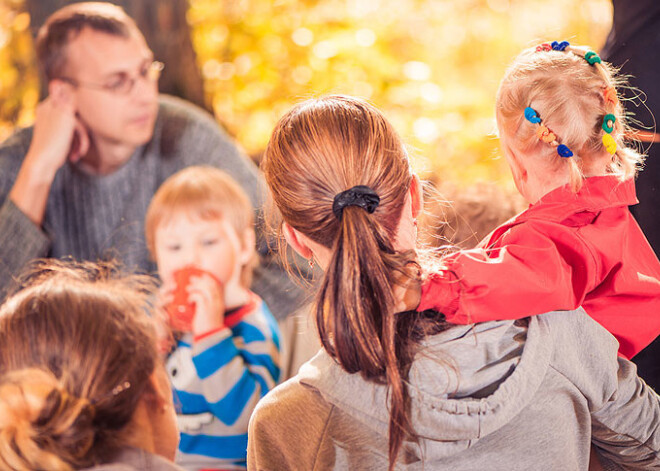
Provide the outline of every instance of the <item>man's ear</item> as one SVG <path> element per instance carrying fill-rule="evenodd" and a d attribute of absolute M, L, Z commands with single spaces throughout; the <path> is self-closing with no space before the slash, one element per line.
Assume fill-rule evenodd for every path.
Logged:
<path fill-rule="evenodd" d="M 412 215 L 413 219 L 417 218 L 421 212 L 423 208 L 423 187 L 418 175 L 414 174 L 412 176 L 410 187 L 411 205 Z"/>
<path fill-rule="evenodd" d="M 282 230 L 285 238 L 288 244 L 300 255 L 304 258 L 309 259 L 313 257 L 313 253 L 309 246 L 305 243 L 304 236 L 285 222 L 282 222 Z"/>
<path fill-rule="evenodd" d="M 48 95 L 54 98 L 59 101 L 67 100 L 72 100 L 74 96 L 73 91 L 73 86 L 69 83 L 63 80 L 57 79 L 53 79 L 48 82 Z"/>

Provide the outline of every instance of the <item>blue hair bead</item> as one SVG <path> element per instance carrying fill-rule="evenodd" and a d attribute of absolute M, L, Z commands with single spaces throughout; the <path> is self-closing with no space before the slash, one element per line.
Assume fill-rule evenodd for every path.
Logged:
<path fill-rule="evenodd" d="M 561 144 L 557 147 L 557 151 L 558 155 L 564 158 L 568 158 L 573 156 L 574 155 L 572 151 L 565 145 Z"/>
<path fill-rule="evenodd" d="M 524 111 L 524 115 L 527 120 L 532 123 L 540 123 L 541 121 L 540 117 L 539 117 L 537 112 L 532 108 L 530 107 L 526 107 Z"/>
<path fill-rule="evenodd" d="M 564 51 L 571 44 L 567 41 L 560 41 L 562 42 L 553 41 L 551 44 L 553 50 L 560 51 Z"/>

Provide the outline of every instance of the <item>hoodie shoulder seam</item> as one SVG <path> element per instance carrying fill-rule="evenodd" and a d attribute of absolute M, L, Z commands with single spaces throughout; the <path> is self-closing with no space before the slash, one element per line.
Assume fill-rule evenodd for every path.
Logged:
<path fill-rule="evenodd" d="M 336 407 L 335 405 L 331 405 L 330 411 L 329 411 L 320 435 L 319 439 L 314 456 L 313 470 L 318 469 L 317 466 L 321 445 L 327 433 L 329 427 L 330 419 Z"/>

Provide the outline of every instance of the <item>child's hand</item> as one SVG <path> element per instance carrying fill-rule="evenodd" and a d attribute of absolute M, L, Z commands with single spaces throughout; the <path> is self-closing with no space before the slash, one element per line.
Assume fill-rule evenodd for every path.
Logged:
<path fill-rule="evenodd" d="M 224 320 L 225 306 L 223 286 L 217 280 L 217 279 L 209 274 L 203 273 L 203 274 L 192 276 L 187 289 L 189 301 L 195 304 L 195 313 L 192 323 L 192 331 L 194 336 L 201 335 L 224 326 Z"/>
<path fill-rule="evenodd" d="M 421 299 L 421 283 L 416 280 L 409 280 L 404 286 L 398 285 L 394 286 L 395 305 L 394 312 L 403 312 L 412 310 L 416 310 L 420 303 Z"/>
<path fill-rule="evenodd" d="M 394 312 L 400 312 L 415 310 L 419 306 L 421 299 L 421 283 L 419 271 L 419 266 L 415 264 L 410 264 L 407 268 L 408 274 L 402 276 L 398 279 L 393 288 L 393 292 L 395 300 Z"/>

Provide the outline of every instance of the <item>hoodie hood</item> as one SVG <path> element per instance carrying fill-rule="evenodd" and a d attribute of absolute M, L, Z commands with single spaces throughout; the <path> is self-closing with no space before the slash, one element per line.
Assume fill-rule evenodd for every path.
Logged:
<path fill-rule="evenodd" d="M 419 445 L 406 446 L 409 453 L 432 460 L 461 452 L 508 423 L 532 400 L 544 377 L 549 364 L 552 350 L 552 339 L 546 322 L 541 316 L 523 320 L 490 322 L 465 326 L 456 326 L 426 339 L 422 344 L 410 372 L 408 388 L 411 398 L 411 417 L 414 430 L 420 436 Z M 363 379 L 359 374 L 348 374 L 323 350 L 300 370 L 300 382 L 318 390 L 325 400 L 366 425 L 387 442 L 389 419 L 386 387 Z"/>

